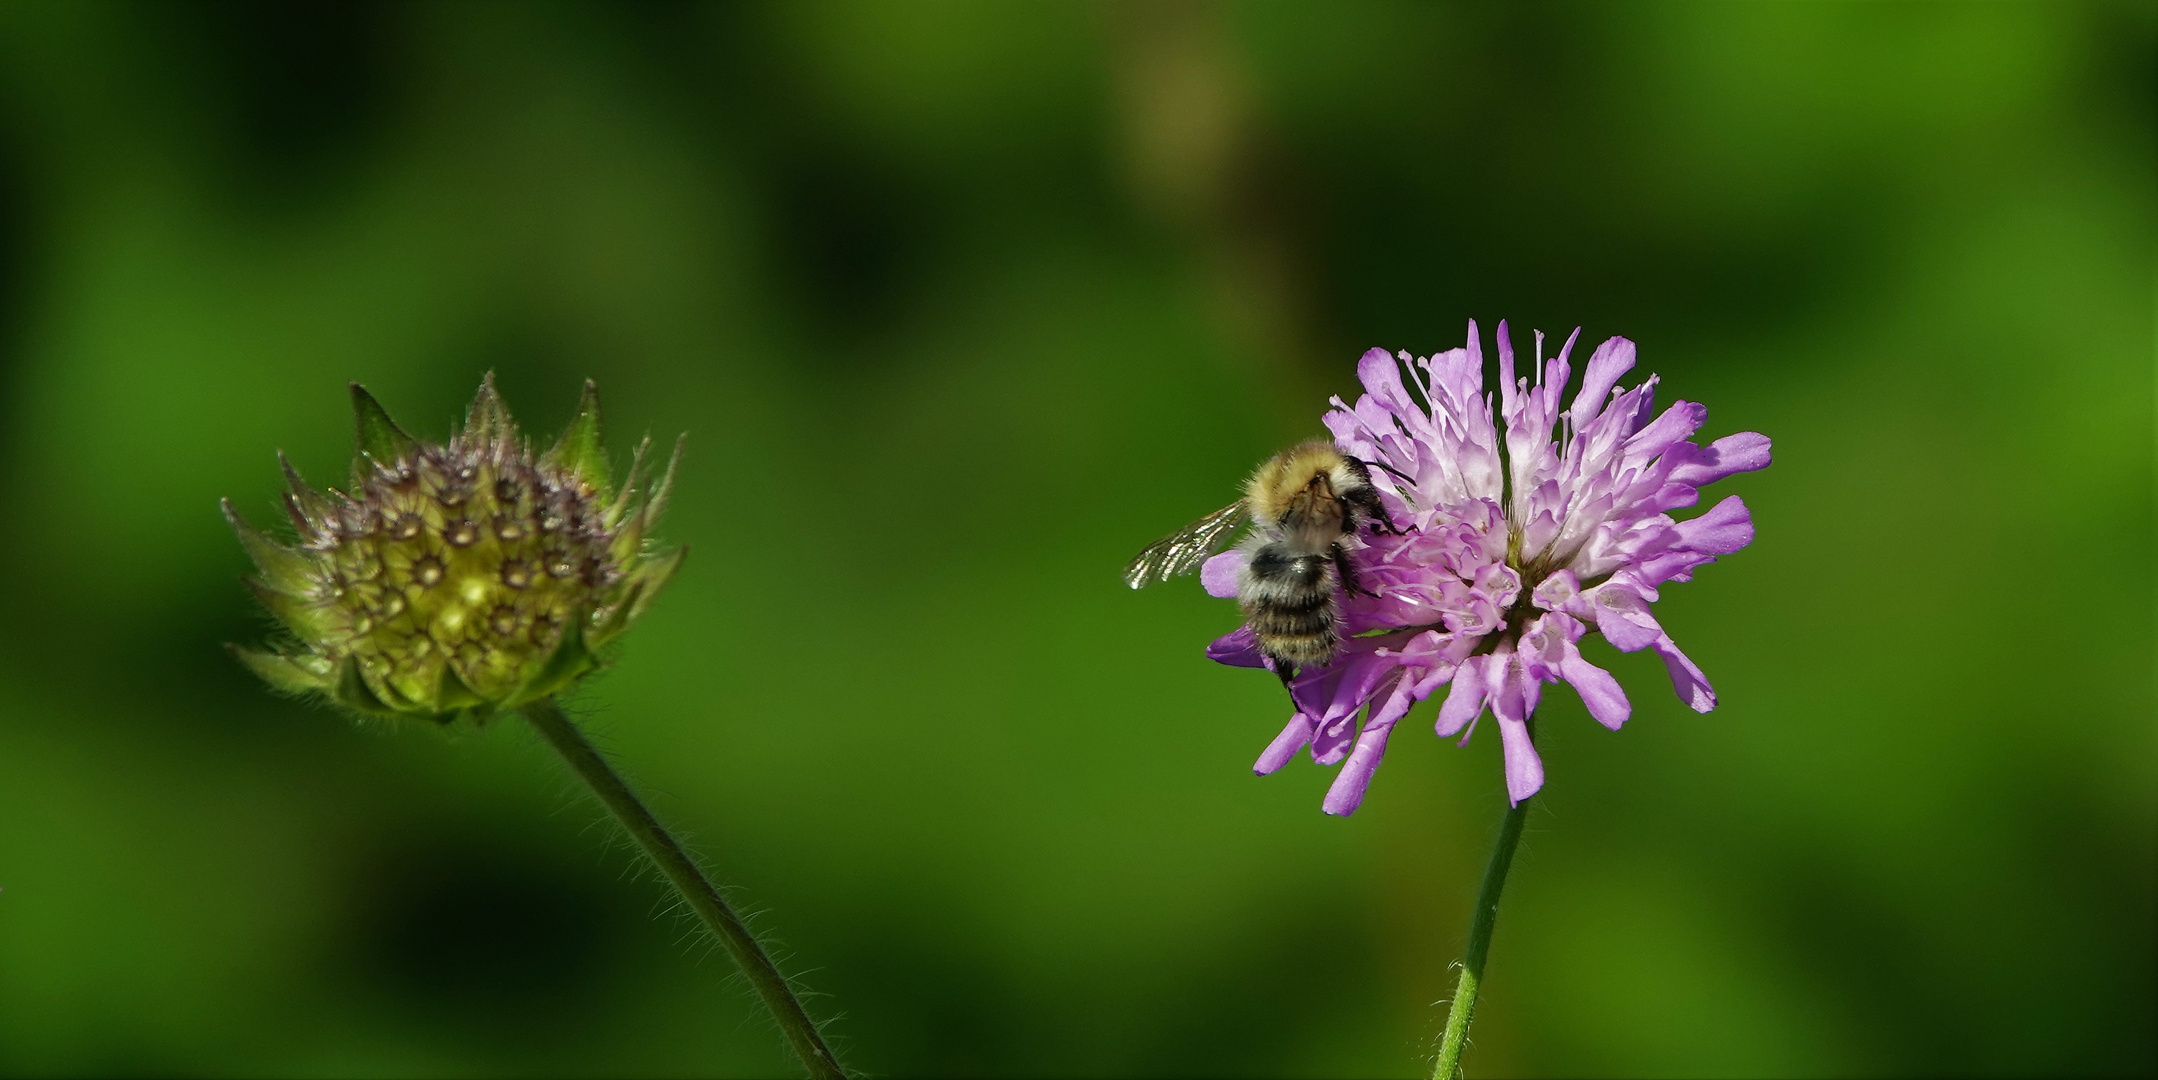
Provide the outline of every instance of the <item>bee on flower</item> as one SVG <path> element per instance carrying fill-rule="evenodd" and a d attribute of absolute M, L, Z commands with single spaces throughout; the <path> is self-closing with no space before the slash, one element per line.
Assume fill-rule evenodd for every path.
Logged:
<path fill-rule="evenodd" d="M 1253 529 L 1245 542 L 1236 591 L 1260 654 L 1286 685 L 1305 666 L 1324 667 L 1338 650 L 1341 612 L 1336 595 L 1362 592 L 1348 554 L 1359 528 L 1392 529 L 1364 462 L 1345 456 L 1329 442 L 1314 439 L 1279 453 L 1254 472 L 1240 500 L 1145 548 L 1125 570 L 1125 583 L 1137 589 L 1190 571 L 1212 555 L 1220 540 L 1248 521 Z"/>
<path fill-rule="evenodd" d="M 1149 547 L 1126 573 L 1134 588 L 1196 568 L 1211 595 L 1239 599 L 1248 622 L 1206 650 L 1218 663 L 1271 669 L 1286 682 L 1297 711 L 1255 764 L 1260 775 L 1276 771 L 1303 748 L 1320 764 L 1342 766 L 1322 805 L 1329 814 L 1349 814 L 1359 806 L 1394 727 L 1416 703 L 1448 688 L 1434 725 L 1439 736 L 1467 738 L 1487 710 L 1498 723 L 1511 804 L 1538 792 L 1545 775 L 1528 726 L 1546 683 L 1568 682 L 1597 721 L 1616 731 L 1632 706 L 1613 675 L 1583 658 L 1577 642 L 1595 632 L 1621 651 L 1654 650 L 1681 699 L 1701 713 L 1717 704 L 1708 680 L 1656 621 L 1651 608 L 1661 588 L 1752 542 L 1753 526 L 1746 506 L 1736 495 L 1685 521 L 1671 515 L 1698 502 L 1702 486 L 1770 464 L 1770 440 L 1754 432 L 1730 435 L 1703 446 L 1689 440 L 1705 421 L 1704 407 L 1680 400 L 1657 412 L 1654 376 L 1621 391 L 1616 382 L 1635 365 L 1635 344 L 1615 336 L 1594 350 L 1572 401 L 1560 408 L 1578 329 L 1548 361 L 1537 333 L 1534 377 L 1519 377 L 1506 323 L 1496 333 L 1500 380 L 1497 408 L 1484 386 L 1480 336 L 1471 321 L 1466 346 L 1423 358 L 1371 349 L 1358 364 L 1364 391 L 1352 407 L 1336 397 L 1324 419 L 1333 441 L 1299 449 L 1308 467 L 1291 479 L 1312 496 L 1296 505 L 1264 501 L 1287 454 L 1262 467 L 1243 501 Z M 1211 554 L 1248 520 L 1253 539 L 1227 552 Z"/>

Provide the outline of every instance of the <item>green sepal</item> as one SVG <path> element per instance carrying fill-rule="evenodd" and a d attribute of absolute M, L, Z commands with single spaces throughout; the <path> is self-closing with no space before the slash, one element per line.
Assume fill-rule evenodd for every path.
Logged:
<path fill-rule="evenodd" d="M 585 628 L 590 619 L 589 611 L 579 610 L 568 620 L 561 640 L 541 670 L 520 689 L 513 704 L 520 704 L 561 693 L 600 665 L 587 644 Z"/>
<path fill-rule="evenodd" d="M 469 442 L 491 442 L 513 438 L 516 433 L 513 420 L 495 386 L 492 371 L 483 376 L 482 383 L 469 410 L 463 435 Z"/>
<path fill-rule="evenodd" d="M 609 555 L 620 565 L 634 567 L 644 546 L 643 523 L 641 517 L 633 515 L 616 527 L 616 533 L 608 548 Z"/>
<path fill-rule="evenodd" d="M 596 384 L 588 379 L 584 384 L 576 413 L 557 441 L 544 457 L 580 478 L 595 491 L 603 502 L 612 498 L 612 477 L 601 437 L 600 406 Z"/>
<path fill-rule="evenodd" d="M 262 581 L 274 590 L 296 596 L 305 596 L 313 590 L 316 580 L 312 563 L 305 555 L 276 543 L 256 529 L 237 513 L 229 499 L 220 499 L 220 505 L 226 518 L 239 537 L 244 549 L 258 570 Z"/>
<path fill-rule="evenodd" d="M 628 575 L 615 601 L 599 624 L 595 626 L 588 639 L 592 648 L 601 648 L 640 618 L 680 566 L 687 553 L 686 545 L 664 554 L 640 560 Z"/>
<path fill-rule="evenodd" d="M 329 613 L 309 600 L 280 591 L 259 578 L 247 575 L 242 580 L 258 599 L 283 626 L 309 644 L 314 645 L 324 641 L 332 628 Z"/>
<path fill-rule="evenodd" d="M 335 683 L 329 674 L 312 670 L 298 658 L 284 654 L 253 649 L 227 643 L 227 650 L 254 674 L 275 689 L 286 693 L 301 694 L 329 691 Z"/>
<path fill-rule="evenodd" d="M 664 473 L 655 481 L 649 479 L 647 457 L 650 447 L 649 437 L 639 443 L 624 486 L 607 511 L 607 522 L 617 531 L 609 553 L 625 565 L 637 558 L 645 540 L 663 514 L 671 495 L 674 474 L 684 454 L 687 439 L 685 435 L 678 438 Z"/>
<path fill-rule="evenodd" d="M 328 499 L 306 482 L 281 449 L 277 456 L 288 486 L 284 502 L 287 512 L 294 525 L 303 535 L 312 531 L 325 519 L 332 508 Z"/>
<path fill-rule="evenodd" d="M 632 581 L 623 588 L 613 603 L 600 609 L 598 620 L 587 636 L 587 647 L 593 649 L 603 649 L 611 640 L 625 630 L 629 624 L 629 613 L 631 606 L 642 593 L 644 583 Z"/>
<path fill-rule="evenodd" d="M 415 441 L 398 427 L 378 401 L 359 382 L 352 382 L 350 386 L 356 424 L 358 450 L 379 464 L 386 466 L 404 456 L 416 446 Z"/>
<path fill-rule="evenodd" d="M 645 436 L 634 449 L 631 462 L 622 484 L 611 503 L 606 508 L 606 519 L 611 527 L 622 522 L 633 508 L 644 482 L 647 469 L 647 458 L 651 444 L 650 436 Z"/>
<path fill-rule="evenodd" d="M 670 500 L 677 469 L 683 458 L 686 447 L 687 432 L 678 436 L 666 467 L 656 482 L 649 487 L 647 496 L 640 512 L 644 532 L 649 533 L 658 522 Z"/>
<path fill-rule="evenodd" d="M 685 559 L 689 549 L 685 543 L 664 554 L 652 556 L 642 560 L 633 572 L 641 587 L 639 594 L 631 601 L 625 622 L 634 622 L 641 617 L 659 592 L 679 569 Z"/>
<path fill-rule="evenodd" d="M 485 704 L 487 700 L 469 686 L 456 671 L 453 663 L 445 662 L 442 667 L 434 704 L 436 708 L 446 713 Z"/>
<path fill-rule="evenodd" d="M 348 656 L 339 667 L 331 694 L 336 703 L 367 715 L 389 716 L 399 715 L 399 711 L 384 702 L 370 686 L 361 672 L 356 658 Z"/>

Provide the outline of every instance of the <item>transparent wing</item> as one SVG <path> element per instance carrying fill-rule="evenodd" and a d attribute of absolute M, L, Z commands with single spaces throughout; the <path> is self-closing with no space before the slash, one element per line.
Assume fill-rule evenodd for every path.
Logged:
<path fill-rule="evenodd" d="M 1227 538 L 1248 520 L 1244 503 L 1240 500 L 1165 537 L 1141 551 L 1126 568 L 1123 577 L 1128 586 L 1137 589 L 1191 572 L 1226 545 Z"/>

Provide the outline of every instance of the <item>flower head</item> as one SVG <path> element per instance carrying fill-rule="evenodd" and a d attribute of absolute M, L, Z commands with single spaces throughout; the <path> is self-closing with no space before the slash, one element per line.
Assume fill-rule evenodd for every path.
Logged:
<path fill-rule="evenodd" d="M 1353 556 L 1363 589 L 1375 594 L 1343 596 L 1342 650 L 1330 665 L 1300 672 L 1290 686 L 1297 712 L 1254 766 L 1261 775 L 1275 771 L 1306 746 L 1320 764 L 1344 763 L 1323 804 L 1327 813 L 1349 814 L 1359 805 L 1395 724 L 1418 702 L 1451 685 L 1435 721 L 1438 735 L 1467 738 L 1487 708 L 1499 726 L 1511 803 L 1539 791 L 1545 777 L 1527 725 L 1546 683 L 1569 682 L 1596 720 L 1615 731 L 1631 715 L 1629 701 L 1613 675 L 1583 658 L 1577 642 L 1595 632 L 1621 651 L 1655 650 L 1681 699 L 1701 713 L 1717 703 L 1707 680 L 1657 623 L 1651 608 L 1660 587 L 1750 543 L 1754 532 L 1746 505 L 1734 495 L 1688 521 L 1669 513 L 1696 504 L 1701 486 L 1770 464 L 1770 440 L 1756 432 L 1731 435 L 1703 447 L 1688 440 L 1706 419 L 1704 407 L 1682 400 L 1656 412 L 1654 375 L 1628 390 L 1615 385 L 1635 364 L 1635 345 L 1615 336 L 1594 350 L 1574 398 L 1560 408 L 1578 330 L 1549 361 L 1538 333 L 1535 378 L 1519 377 L 1505 322 L 1497 331 L 1500 383 L 1496 425 L 1476 325 L 1470 322 L 1466 346 L 1423 358 L 1371 349 L 1358 364 L 1365 392 L 1352 407 L 1336 397 L 1324 419 L 1340 450 L 1375 466 L 1371 475 L 1400 534 L 1362 536 Z M 1265 666 L 1249 629 L 1215 640 L 1207 655 L 1227 665 Z M 1209 593 L 1234 597 L 1243 552 L 1216 555 L 1201 572 Z"/>
<path fill-rule="evenodd" d="M 640 446 L 624 486 L 615 491 L 601 442 L 596 389 L 587 381 L 577 414 L 554 447 L 538 455 L 515 427 L 489 376 L 482 384 L 463 429 L 443 444 L 418 442 L 403 432 L 359 384 L 352 385 L 359 446 L 348 491 L 317 492 L 285 462 L 289 490 L 283 499 L 298 541 L 283 546 L 250 526 L 226 500 L 224 510 L 259 572 L 246 582 L 292 637 L 266 649 L 232 648 L 243 663 L 279 690 L 322 695 L 363 714 L 420 716 L 446 722 L 460 715 L 485 716 L 558 693 L 599 666 L 594 654 L 639 617 L 679 564 L 686 549 L 654 553 L 649 536 L 664 508 L 681 448 L 655 483 L 646 476 L 646 446 Z"/>

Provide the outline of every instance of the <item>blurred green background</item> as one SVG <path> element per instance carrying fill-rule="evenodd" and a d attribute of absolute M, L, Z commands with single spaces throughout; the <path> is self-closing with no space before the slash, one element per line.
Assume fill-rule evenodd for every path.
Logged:
<path fill-rule="evenodd" d="M 1131 594 L 1117 572 L 1139 545 L 1229 498 L 1244 469 L 1317 425 L 1367 346 L 1433 351 L 1459 344 L 1466 321 L 1633 337 L 1669 392 L 1710 405 L 1709 434 L 1770 433 L 1776 466 L 1722 485 L 1755 508 L 1758 542 L 1668 593 L 1658 613 L 1723 695 L 1713 715 L 1685 711 L 1647 654 L 1611 657 L 1638 710 L 1615 736 L 1554 691 L 1540 729 L 1549 776 L 1511 885 L 1468 1065 L 1473 1075 L 2149 1074 L 2153 1069 L 2158 773 L 2153 718 L 2153 5 L 260 4 L 0 6 L 0 1071 L 16 1074 L 780 1075 L 790 1066 L 724 959 L 696 939 L 527 729 L 371 729 L 264 692 L 219 647 L 265 635 L 216 499 L 271 520 L 280 446 L 314 479 L 337 480 L 351 448 L 344 382 L 364 380 L 411 430 L 441 437 L 489 368 L 523 421 L 550 432 L 597 377 L 620 454 L 643 432 L 692 437 L 669 537 L 693 546 L 686 570 L 576 710 L 783 945 L 854 1067 L 885 1075 L 1411 1075 L 1430 1053 L 1503 791 L 1495 737 L 1458 749 L 1406 724 L 1359 815 L 1320 814 L 1329 769 L 1248 770 L 1287 712 L 1278 686 L 1200 655 L 1238 616 L 1192 583 Z"/>

